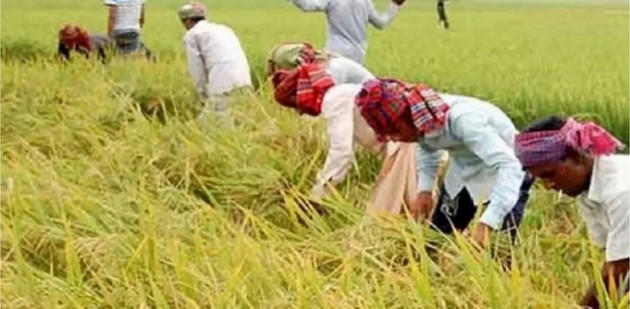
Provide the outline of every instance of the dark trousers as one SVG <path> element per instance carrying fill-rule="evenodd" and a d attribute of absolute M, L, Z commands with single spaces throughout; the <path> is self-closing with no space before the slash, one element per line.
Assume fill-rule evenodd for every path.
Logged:
<path fill-rule="evenodd" d="M 114 43 L 115 43 L 118 54 L 123 55 L 138 52 L 143 52 L 147 59 L 152 59 L 152 54 L 151 52 L 142 41 L 141 38 L 140 32 L 133 30 L 115 30 L 113 34 Z"/>
<path fill-rule="evenodd" d="M 439 197 L 437 205 L 431 220 L 433 228 L 445 234 L 452 234 L 454 229 L 460 232 L 467 228 L 475 215 L 477 208 L 470 194 L 466 188 L 462 189 L 454 198 L 451 198 L 446 191 L 443 184 L 440 189 Z M 502 230 L 509 233 L 512 241 L 516 241 L 517 231 L 524 213 L 527 202 L 529 198 L 531 187 L 533 183 L 533 179 L 528 173 L 522 183 L 520 189 L 519 198 L 515 206 L 506 217 L 503 223 Z"/>
<path fill-rule="evenodd" d="M 443 24 L 443 25 L 445 29 L 449 29 L 449 24 L 446 13 L 444 5 L 444 1 L 446 0 L 438 0 L 437 6 L 437 10 L 439 19 L 439 23 Z"/>

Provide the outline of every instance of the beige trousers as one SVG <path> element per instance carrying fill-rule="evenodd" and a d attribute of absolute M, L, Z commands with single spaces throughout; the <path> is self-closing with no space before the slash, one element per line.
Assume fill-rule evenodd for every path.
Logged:
<path fill-rule="evenodd" d="M 407 206 L 414 201 L 416 194 L 417 181 L 416 172 L 416 143 L 394 143 L 390 142 L 387 146 L 388 150 L 372 192 L 371 197 L 367 206 L 367 212 L 377 214 L 402 214 Z"/>

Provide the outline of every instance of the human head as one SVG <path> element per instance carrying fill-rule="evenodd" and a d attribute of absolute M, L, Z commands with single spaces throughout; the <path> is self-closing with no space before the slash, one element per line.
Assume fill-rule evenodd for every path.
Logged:
<path fill-rule="evenodd" d="M 284 42 L 273 47 L 267 58 L 267 75 L 272 76 L 276 70 L 290 70 L 302 65 L 310 64 L 316 62 L 322 63 L 328 60 L 329 58 L 328 54 L 324 51 L 315 49 L 312 44 L 305 42 Z"/>
<path fill-rule="evenodd" d="M 295 70 L 277 70 L 271 78 L 272 84 L 274 88 L 274 99 L 280 104 L 286 107 L 295 109 L 297 106 L 297 93 L 298 75 L 298 71 L 294 69 Z"/>
<path fill-rule="evenodd" d="M 392 79 L 375 79 L 364 83 L 363 88 L 356 98 L 356 103 L 360 110 L 362 116 L 375 132 L 381 140 L 388 139 L 404 142 L 414 142 L 428 133 L 442 128 L 446 121 L 448 106 L 432 89 L 425 85 L 412 85 Z"/>
<path fill-rule="evenodd" d="M 201 3 L 197 2 L 192 2 L 185 5 L 180 8 L 178 12 L 178 16 L 184 27 L 188 30 L 190 29 L 200 21 L 206 19 L 207 10 L 205 6 Z"/>
<path fill-rule="evenodd" d="M 333 78 L 328 74 L 323 66 L 317 63 L 312 63 L 301 65 L 294 69 L 290 70 L 277 70 L 272 77 L 271 80 L 274 87 L 274 97 L 277 102 L 286 107 L 294 108 L 299 114 L 307 114 L 313 116 L 317 116 L 322 112 L 323 99 L 326 92 L 335 85 Z"/>
<path fill-rule="evenodd" d="M 592 172 L 594 159 L 600 156 L 611 154 L 621 146 L 620 142 L 602 128 L 591 122 L 581 123 L 572 118 L 561 116 L 548 116 L 533 122 L 516 137 L 516 153 L 524 168 L 531 173 L 533 177 L 541 179 L 547 188 L 559 191 L 574 197 L 588 189 Z"/>
<path fill-rule="evenodd" d="M 86 30 L 75 24 L 66 24 L 58 31 L 58 38 L 60 42 L 68 48 L 74 48 L 79 45 L 81 46 L 88 45 L 83 47 L 89 47 L 89 36 Z"/>

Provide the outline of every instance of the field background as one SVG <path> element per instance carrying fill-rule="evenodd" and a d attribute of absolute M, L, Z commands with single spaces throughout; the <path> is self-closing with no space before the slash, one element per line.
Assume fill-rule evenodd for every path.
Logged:
<path fill-rule="evenodd" d="M 1 22 L 2 64 L 1 144 L 2 148 L 1 304 L 5 308 L 561 308 L 572 308 L 602 262 L 602 254 L 591 246 L 573 201 L 536 189 L 523 223 L 521 245 L 514 249 L 515 267 L 506 273 L 489 256 L 471 251 L 465 237 L 443 238 L 401 218 L 376 219 L 363 216 L 363 204 L 379 166 L 379 157 L 360 151 L 350 176 L 327 205 L 329 216 L 308 218 L 297 207 L 325 156 L 326 143 L 322 124 L 276 107 L 263 80 L 257 97 L 234 104 L 239 121 L 234 131 L 209 128 L 203 132 L 193 121 L 199 106 L 187 74 L 181 40 L 184 30 L 175 16 L 180 0 L 148 0 L 145 42 L 159 56 L 156 63 L 116 61 L 107 66 L 80 61 L 64 66 L 54 62 L 57 29 L 65 22 L 76 22 L 95 32 L 105 32 L 107 13 L 99 1 L 71 0 L 2 0 Z M 446 5 L 453 30 L 439 29 L 433 1 L 409 0 L 394 23 L 386 31 L 371 30 L 367 65 L 376 75 L 427 82 L 442 91 L 476 96 L 501 105 L 519 127 L 539 116 L 557 113 L 597 119 L 624 141 L 628 142 L 628 5 L 619 1 L 453 1 Z M 280 41 L 305 40 L 323 44 L 325 20 L 322 14 L 303 14 L 282 0 L 227 0 L 209 2 L 211 20 L 231 25 L 239 35 L 255 75 L 260 78 L 268 50 Z M 165 122 L 149 121 L 140 111 L 150 102 L 159 102 L 167 112 Z M 429 239 L 439 248 L 431 260 L 422 249 Z"/>

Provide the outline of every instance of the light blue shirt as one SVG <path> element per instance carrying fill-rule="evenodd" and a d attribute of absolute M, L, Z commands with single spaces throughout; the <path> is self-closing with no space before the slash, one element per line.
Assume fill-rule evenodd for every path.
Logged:
<path fill-rule="evenodd" d="M 376 77 L 371 72 L 361 65 L 356 62 L 341 56 L 335 56 L 330 58 L 327 65 L 327 71 L 332 77 L 336 84 L 362 84 L 367 81 Z"/>
<path fill-rule="evenodd" d="M 372 0 L 288 0 L 303 11 L 322 11 L 326 13 L 328 31 L 326 49 L 362 64 L 364 63 L 365 57 L 367 50 L 367 29 L 368 23 L 379 29 L 384 29 L 387 25 L 391 23 L 397 14 L 399 9 L 398 5 L 391 3 L 387 12 L 380 14 L 376 11 Z"/>
<path fill-rule="evenodd" d="M 450 106 L 447 122 L 443 129 L 426 135 L 418 141 L 417 167 L 418 177 L 418 191 L 431 191 L 436 179 L 439 163 L 446 150 L 450 159 L 445 178 L 445 190 L 453 198 L 464 188 L 468 190 L 475 202 L 490 201 L 481 217 L 480 221 L 495 229 L 501 228 L 504 219 L 516 204 L 519 196 L 519 190 L 525 175 L 514 151 L 514 138 L 518 132 L 509 118 L 497 107 L 489 103 L 470 97 L 439 94 Z"/>

